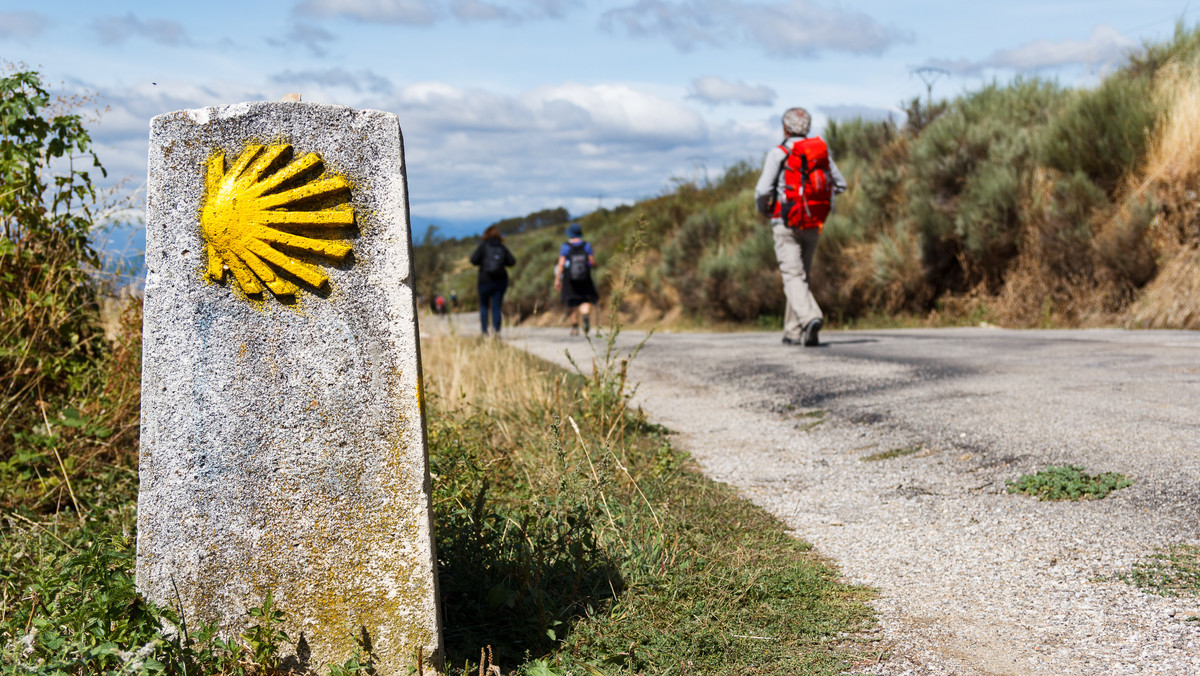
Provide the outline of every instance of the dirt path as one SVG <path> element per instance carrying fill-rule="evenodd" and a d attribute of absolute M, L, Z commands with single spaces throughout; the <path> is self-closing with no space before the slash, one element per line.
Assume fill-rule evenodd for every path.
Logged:
<path fill-rule="evenodd" d="M 881 641 L 892 657 L 864 671 L 875 674 L 1025 674 L 1200 673 L 1200 621 L 1200 598 L 1168 599 L 1143 593 L 1113 577 L 1158 548 L 1172 543 L 1200 544 L 1200 334 L 1177 332 L 1072 331 L 1004 331 L 997 328 L 826 333 L 818 349 L 788 348 L 766 333 L 653 335 L 631 367 L 640 402 L 652 419 L 679 433 L 677 440 L 712 477 L 730 483 L 838 562 L 848 579 L 878 588 Z M 1134 485 L 1098 502 L 1047 502 L 1006 494 L 1005 480 L 1055 464 L 1080 464 L 1090 472 L 1118 471 L 1134 479 Z M 592 347 L 562 330 L 517 330 L 507 338 L 520 347 L 565 366 L 565 348 L 583 365 L 590 363 Z M 626 349 L 643 336 L 626 332 L 618 343 Z M 897 457 L 870 461 L 867 457 L 890 451 Z"/>

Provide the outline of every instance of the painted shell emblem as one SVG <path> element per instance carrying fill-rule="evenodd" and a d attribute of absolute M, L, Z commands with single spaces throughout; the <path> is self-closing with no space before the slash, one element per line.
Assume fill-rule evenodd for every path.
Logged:
<path fill-rule="evenodd" d="M 273 146 L 249 145 L 226 171 L 224 153 L 218 150 L 208 160 L 205 199 L 200 218 L 201 234 L 206 243 L 207 265 L 206 274 L 215 281 L 223 281 L 227 268 L 245 294 L 262 294 L 264 286 L 277 296 L 293 296 L 300 290 L 292 278 L 319 290 L 328 284 L 328 276 L 314 265 L 296 259 L 288 254 L 303 252 L 342 262 L 353 248 L 342 240 L 320 238 L 335 235 L 354 224 L 354 209 L 348 204 L 350 183 L 341 175 L 319 175 L 323 162 L 317 154 L 309 153 L 298 159 L 282 162 L 291 146 L 281 143 Z"/>

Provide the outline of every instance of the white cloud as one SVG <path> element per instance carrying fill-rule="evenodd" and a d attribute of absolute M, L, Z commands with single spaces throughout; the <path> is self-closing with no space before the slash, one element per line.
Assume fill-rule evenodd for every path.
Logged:
<path fill-rule="evenodd" d="M 973 76 L 981 74 L 983 69 L 983 62 L 973 61 L 965 58 L 955 59 L 934 58 L 926 61 L 922 66 L 926 66 L 945 70 L 955 75 L 966 76 Z"/>
<path fill-rule="evenodd" d="M 14 12 L 0 12 L 0 39 L 11 39 L 23 41 L 41 34 L 49 24 L 48 18 L 39 13 L 27 11 L 18 11 Z"/>
<path fill-rule="evenodd" d="M 1083 41 L 1070 39 L 1058 41 L 1037 40 L 1029 42 L 1014 49 L 998 50 L 981 61 L 940 59 L 930 60 L 926 65 L 944 68 L 956 74 L 970 76 L 979 76 L 987 69 L 1008 69 L 1026 72 L 1042 69 L 1076 65 L 1102 67 L 1120 63 L 1140 48 L 1140 44 L 1109 25 L 1100 24 L 1095 26 L 1088 39 Z"/>
<path fill-rule="evenodd" d="M 286 47 L 293 44 L 297 44 L 307 48 L 312 55 L 323 58 L 327 53 L 326 44 L 334 41 L 334 35 L 323 28 L 301 21 L 296 21 L 292 26 L 285 39 L 268 38 L 269 43 L 278 47 Z"/>
<path fill-rule="evenodd" d="M 516 19 L 516 15 L 509 9 L 479 0 L 454 0 L 451 4 L 451 13 L 458 19 L 469 22 L 471 21 L 512 20 Z"/>
<path fill-rule="evenodd" d="M 777 119 L 770 124 L 709 124 L 697 111 L 628 85 L 563 83 L 512 95 L 430 81 L 391 87 L 391 91 L 372 91 L 368 83 L 378 76 L 369 71 L 289 71 L 272 76 L 272 82 L 303 83 L 304 100 L 376 108 L 397 113 L 403 132 L 413 217 L 416 222 L 477 220 L 485 222 L 561 205 L 577 213 L 659 194 L 675 176 L 693 181 L 698 167 L 707 167 L 710 175 L 741 159 L 756 158 L 775 140 Z M 231 82 L 211 81 L 165 86 L 142 85 L 122 91 L 111 91 L 105 99 L 111 108 L 91 130 L 97 153 L 111 175 L 105 185 L 129 175 L 129 189 L 145 184 L 149 118 L 175 110 L 251 100 L 278 99 L 279 91 L 269 94 Z"/>
<path fill-rule="evenodd" d="M 984 64 L 988 66 L 1012 68 L 1018 70 L 1035 70 L 1041 68 L 1080 64 L 1104 64 L 1122 60 L 1139 47 L 1138 43 L 1122 34 L 1110 25 L 1096 25 L 1087 41 L 1067 40 L 1055 42 L 1041 40 L 1028 43 L 1016 49 L 996 51 Z"/>
<path fill-rule="evenodd" d="M 625 85 L 607 84 L 589 86 L 570 83 L 563 85 L 539 88 L 525 97 L 533 109 L 540 113 L 544 125 L 562 131 L 585 134 L 593 138 L 610 142 L 633 142 L 660 147 L 702 142 L 708 133 L 703 117 L 693 111 L 653 95 L 638 91 Z"/>
<path fill-rule="evenodd" d="M 715 76 L 706 76 L 693 80 L 688 97 L 713 105 L 717 104 L 734 103 L 750 106 L 768 106 L 774 103 L 776 94 L 774 90 L 764 85 L 755 86 L 749 85 L 742 81 L 731 82 Z"/>
<path fill-rule="evenodd" d="M 881 121 L 891 119 L 904 119 L 903 113 L 891 109 L 852 104 L 846 105 L 823 105 L 818 108 L 830 119 L 839 120 L 848 120 L 858 118 L 874 121 Z"/>
<path fill-rule="evenodd" d="M 572 9 L 581 7 L 585 4 L 584 0 L 524 0 L 523 4 L 528 8 L 525 13 L 532 18 L 546 18 L 561 19 Z"/>
<path fill-rule="evenodd" d="M 154 19 L 143 21 L 131 12 L 122 17 L 102 17 L 95 20 L 91 26 L 103 44 L 122 44 L 132 37 L 142 37 L 160 45 L 169 46 L 177 46 L 190 43 L 182 24 L 174 20 Z"/>
<path fill-rule="evenodd" d="M 894 42 L 910 38 L 894 28 L 885 27 L 866 14 L 823 5 L 809 0 L 767 3 L 745 3 L 728 0 L 640 0 L 636 4 L 606 12 L 601 24 L 610 29 L 620 28 L 636 36 L 665 36 L 681 51 L 689 51 L 698 45 L 725 46 L 736 43 L 759 47 L 768 55 L 780 57 L 811 57 L 823 51 L 880 54 Z"/>
<path fill-rule="evenodd" d="M 582 5 L 582 0 L 451 0 L 447 1 L 427 0 L 305 0 L 295 7 L 298 14 L 316 17 L 344 17 L 368 23 L 401 24 L 424 26 L 431 25 L 448 16 L 465 23 L 491 21 L 517 23 L 527 20 L 563 18 L 568 10 Z"/>
<path fill-rule="evenodd" d="M 321 70 L 308 70 L 295 72 L 290 70 L 269 76 L 270 81 L 275 83 L 298 86 L 303 85 L 315 85 L 326 88 L 342 88 L 357 92 L 365 91 L 385 95 L 393 90 L 393 84 L 386 78 L 368 70 L 352 72 L 340 67 Z"/>
<path fill-rule="evenodd" d="M 370 23 L 395 23 L 415 25 L 431 25 L 436 20 L 436 7 L 428 0 L 306 0 L 297 7 L 297 13 L 318 17 L 328 17 L 339 16 Z"/>

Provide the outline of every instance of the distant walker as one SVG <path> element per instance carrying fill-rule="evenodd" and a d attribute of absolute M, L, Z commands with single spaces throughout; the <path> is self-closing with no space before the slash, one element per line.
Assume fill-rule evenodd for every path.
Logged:
<path fill-rule="evenodd" d="M 503 299 L 508 283 L 507 268 L 516 264 L 515 258 L 511 252 L 503 243 L 503 237 L 498 227 L 494 225 L 488 227 L 483 234 L 481 243 L 469 258 L 470 262 L 479 268 L 477 283 L 481 328 L 483 334 L 488 335 L 489 315 L 490 310 L 493 336 L 498 336 L 501 328 Z"/>
<path fill-rule="evenodd" d="M 555 270 L 555 289 L 561 291 L 562 304 L 570 311 L 571 335 L 578 335 L 580 320 L 582 318 L 583 331 L 586 336 L 590 329 L 590 314 L 592 305 L 598 301 L 598 292 L 592 277 L 592 270 L 595 266 L 594 252 L 591 244 L 583 239 L 582 227 L 577 223 L 572 223 L 566 230 L 567 241 L 562 244 Z"/>

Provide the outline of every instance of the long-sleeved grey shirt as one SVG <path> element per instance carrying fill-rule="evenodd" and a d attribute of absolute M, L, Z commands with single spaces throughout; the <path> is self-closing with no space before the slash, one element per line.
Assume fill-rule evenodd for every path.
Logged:
<path fill-rule="evenodd" d="M 784 200 L 784 180 L 783 163 L 787 156 L 785 149 L 775 146 L 769 150 L 764 161 L 763 169 L 755 189 L 756 208 L 765 215 L 770 215 L 774 204 Z M 830 177 L 835 195 L 847 190 L 847 183 L 834 161 L 832 150 L 829 150 Z M 792 136 L 785 139 L 783 144 L 789 151 L 795 142 L 805 137 Z M 782 222 L 781 218 L 772 217 L 772 221 Z M 831 196 L 831 208 L 834 202 Z"/>

